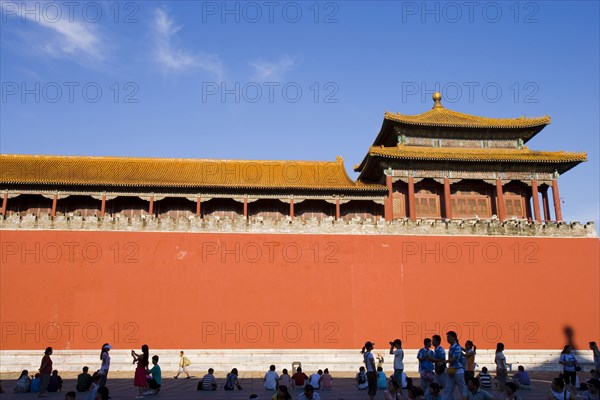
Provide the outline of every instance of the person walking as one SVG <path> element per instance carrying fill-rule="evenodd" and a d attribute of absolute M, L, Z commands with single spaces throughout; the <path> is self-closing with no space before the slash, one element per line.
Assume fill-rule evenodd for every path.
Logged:
<path fill-rule="evenodd" d="M 179 368 L 178 372 L 176 376 L 174 376 L 174 379 L 178 379 L 178 378 L 181 373 L 185 373 L 187 375 L 186 379 L 190 379 L 190 376 L 188 372 L 188 367 L 191 363 L 189 359 L 185 356 L 183 351 L 180 351 L 180 355 Z"/>

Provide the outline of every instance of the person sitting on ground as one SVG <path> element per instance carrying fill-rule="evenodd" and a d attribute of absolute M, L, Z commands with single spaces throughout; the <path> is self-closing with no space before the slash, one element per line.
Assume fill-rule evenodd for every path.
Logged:
<path fill-rule="evenodd" d="M 525 370 L 524 366 L 520 365 L 518 367 L 518 372 L 513 376 L 512 381 L 517 387 L 518 389 L 525 390 L 530 390 L 531 388 L 531 382 L 530 378 L 528 374 Z"/>
<path fill-rule="evenodd" d="M 16 385 L 13 391 L 16 393 L 25 393 L 29 391 L 30 390 L 30 386 L 32 381 L 28 374 L 28 370 L 23 370 L 20 376 L 17 381 Z"/>
<path fill-rule="evenodd" d="M 291 376 L 293 387 L 298 388 L 304 388 L 305 385 L 309 378 L 306 374 L 302 372 L 302 368 L 298 366 L 295 374 Z"/>
<path fill-rule="evenodd" d="M 99 374 L 95 374 L 92 378 L 92 384 L 87 395 L 86 400 L 96 400 L 96 396 L 99 388 L 100 388 L 100 385 L 102 378 Z"/>
<path fill-rule="evenodd" d="M 302 393 L 298 396 L 298 400 L 320 400 L 320 396 L 319 393 L 315 392 L 313 386 L 309 384 L 304 387 L 304 392 Z"/>
<path fill-rule="evenodd" d="M 571 393 L 565 389 L 565 381 L 560 378 L 554 378 L 552 382 L 550 392 L 547 400 L 571 400 Z"/>
<path fill-rule="evenodd" d="M 403 399 L 402 395 L 400 391 L 400 386 L 398 382 L 393 379 L 389 381 L 388 386 L 388 390 L 384 390 L 384 400 L 401 400 Z"/>
<path fill-rule="evenodd" d="M 587 381 L 588 389 L 584 395 L 582 396 L 584 400 L 599 400 L 600 384 L 600 380 L 594 378 Z"/>
<path fill-rule="evenodd" d="M 488 390 L 492 389 L 492 378 L 488 371 L 487 367 L 483 367 L 477 378 L 478 378 L 480 385 L 481 389 Z"/>
<path fill-rule="evenodd" d="M 292 400 L 292 398 L 290 394 L 286 385 L 279 385 L 276 393 L 272 396 L 271 400 Z"/>
<path fill-rule="evenodd" d="M 383 368 L 381 366 L 377 367 L 377 388 L 382 390 L 386 390 L 388 387 L 388 382 L 386 374 L 383 372 Z"/>
<path fill-rule="evenodd" d="M 40 391 L 41 381 L 41 377 L 40 373 L 36 373 L 32 381 L 31 380 L 30 391 L 32 393 L 37 393 Z"/>
<path fill-rule="evenodd" d="M 70 391 L 65 394 L 65 400 L 76 400 L 76 392 L 72 391 Z"/>
<path fill-rule="evenodd" d="M 270 365 L 269 370 L 265 375 L 263 379 L 264 381 L 264 388 L 267 390 L 276 390 L 278 385 L 279 376 L 276 372 L 276 368 L 275 365 Z"/>
<path fill-rule="evenodd" d="M 357 386 L 357 389 L 362 390 L 364 390 L 368 388 L 368 382 L 365 367 L 361 366 L 355 378 Z"/>
<path fill-rule="evenodd" d="M 92 377 L 88 372 L 89 370 L 87 366 L 83 366 L 82 373 L 78 375 L 77 379 L 76 390 L 79 392 L 84 392 L 88 391 L 91 385 L 92 381 Z"/>
<path fill-rule="evenodd" d="M 408 398 L 411 400 L 424 400 L 424 395 L 423 391 L 421 387 L 415 386 L 411 386 L 408 390 Z"/>
<path fill-rule="evenodd" d="M 108 387 L 104 386 L 100 386 L 98 389 L 97 393 L 96 398 L 95 400 L 110 400 L 111 398 L 109 395 L 109 391 Z M 103 381 L 101 379 L 100 383 L 101 385 Z"/>
<path fill-rule="evenodd" d="M 55 369 L 49 379 L 48 388 L 48 392 L 57 392 L 62 390 L 62 386 L 63 382 L 62 378 L 58 375 L 58 371 L 56 370 Z"/>
<path fill-rule="evenodd" d="M 467 395 L 466 400 L 492 400 L 494 399 L 493 395 L 484 390 L 480 389 L 480 382 L 478 378 L 470 378 L 467 385 Z"/>
<path fill-rule="evenodd" d="M 227 374 L 226 378 L 226 382 L 224 388 L 224 390 L 234 390 L 235 386 L 239 390 L 243 390 L 238 380 L 238 370 L 235 368 L 233 368 L 230 373 Z"/>
<path fill-rule="evenodd" d="M 324 390 L 332 390 L 333 385 L 333 381 L 332 377 L 329 372 L 328 368 L 325 368 L 324 371 L 323 375 L 321 377 L 321 389 Z"/>
<path fill-rule="evenodd" d="M 441 400 L 441 390 L 442 388 L 436 383 L 430 383 L 427 393 L 425 395 L 425 400 Z"/>
<path fill-rule="evenodd" d="M 505 386 L 505 392 L 503 396 L 503 400 L 520 400 L 520 396 L 516 393 L 518 389 L 517 385 L 513 382 L 508 382 Z"/>
<path fill-rule="evenodd" d="M 147 382 L 151 392 L 146 394 L 157 394 L 160 390 L 162 381 L 161 376 L 161 369 L 159 365 L 158 366 L 159 356 L 155 354 L 152 358 L 152 362 L 153 366 L 150 370 L 147 371 L 147 374 L 151 375 L 151 378 L 147 378 Z"/>
<path fill-rule="evenodd" d="M 279 378 L 279 384 L 280 386 L 282 385 L 287 387 L 285 388 L 287 388 L 291 387 L 292 383 L 291 378 L 289 374 L 287 369 L 284 368 L 282 371 L 282 375 Z"/>
<path fill-rule="evenodd" d="M 210 391 L 217 390 L 217 385 L 216 380 L 214 376 L 214 370 L 213 368 L 209 368 L 207 374 L 203 376 L 202 380 L 199 383 L 197 389 L 199 390 Z"/>
<path fill-rule="evenodd" d="M 323 372 L 320 368 L 317 372 L 317 373 L 312 374 L 309 378 L 310 383 L 316 391 L 320 389 L 321 378 L 323 374 Z"/>

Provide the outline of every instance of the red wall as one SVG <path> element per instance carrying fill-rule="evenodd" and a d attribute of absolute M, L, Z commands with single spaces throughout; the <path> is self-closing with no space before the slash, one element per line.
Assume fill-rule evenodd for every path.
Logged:
<path fill-rule="evenodd" d="M 599 239 L 562 239 L 467 237 L 296 235 L 39 231 L 0 231 L 1 350 L 38 349 L 50 345 L 57 349 L 96 349 L 105 341 L 117 348 L 135 348 L 146 342 L 153 348 L 359 348 L 368 339 L 383 347 L 389 340 L 400 337 L 406 348 L 419 348 L 423 337 L 455 329 L 461 341 L 472 339 L 479 348 L 493 348 L 498 340 L 504 342 L 507 349 L 536 349 L 559 348 L 565 343 L 564 326 L 573 328 L 577 345 L 583 349 L 589 340 L 600 340 L 600 310 Z"/>

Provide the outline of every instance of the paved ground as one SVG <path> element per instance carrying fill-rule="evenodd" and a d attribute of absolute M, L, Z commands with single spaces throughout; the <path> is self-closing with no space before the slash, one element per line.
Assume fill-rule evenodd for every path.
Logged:
<path fill-rule="evenodd" d="M 161 392 L 155 396 L 145 396 L 146 399 L 154 400 L 175 400 L 204 399 L 213 400 L 246 399 L 255 392 L 261 400 L 269 400 L 274 392 L 267 392 L 262 386 L 262 380 L 256 372 L 255 374 L 248 374 L 240 380 L 243 390 L 206 392 L 196 390 L 198 378 L 176 380 L 171 377 L 163 380 Z M 322 400 L 338 400 L 351 399 L 368 400 L 367 392 L 355 390 L 353 378 L 334 378 L 334 389 L 330 391 L 320 391 Z M 556 374 L 544 373 L 532 373 L 531 376 L 534 381 L 532 390 L 519 392 L 523 400 L 547 400 L 550 381 Z M 133 385 L 133 377 L 110 377 L 108 386 L 113 400 L 128 399 L 134 399 L 137 393 Z M 0 395 L 1 399 L 31 399 L 38 398 L 36 394 L 13 394 L 12 390 L 16 381 L 15 376 L 11 379 L 2 375 L 2 386 L 6 393 Z M 64 399 L 64 393 L 75 388 L 75 379 L 65 379 L 62 393 L 49 393 L 47 399 Z M 497 391 L 490 391 L 497 399 L 501 399 L 501 394 Z M 383 392 L 379 391 L 376 397 L 377 400 L 383 400 Z M 76 399 L 85 399 L 85 393 L 79 393 Z M 299 391 L 292 391 L 293 400 L 297 398 Z M 222 387 L 224 380 L 217 375 L 217 379 Z"/>

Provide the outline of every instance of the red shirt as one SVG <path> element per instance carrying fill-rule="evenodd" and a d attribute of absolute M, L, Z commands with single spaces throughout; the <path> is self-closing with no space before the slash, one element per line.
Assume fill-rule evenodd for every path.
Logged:
<path fill-rule="evenodd" d="M 42 359 L 42 365 L 43 369 L 40 369 L 40 373 L 45 374 L 51 374 L 53 369 L 52 368 L 52 361 L 49 355 L 44 355 L 44 357 Z"/>
<path fill-rule="evenodd" d="M 306 380 L 308 380 L 308 376 L 304 373 L 303 372 L 301 373 L 297 372 L 292 376 L 292 380 L 293 380 L 295 385 L 298 386 L 302 386 L 304 385 Z"/>

